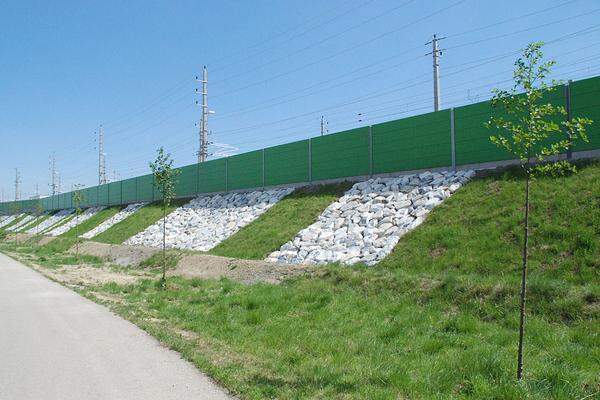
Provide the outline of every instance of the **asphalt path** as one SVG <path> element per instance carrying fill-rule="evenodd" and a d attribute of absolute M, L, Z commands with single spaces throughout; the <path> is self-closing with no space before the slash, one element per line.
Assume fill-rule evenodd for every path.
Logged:
<path fill-rule="evenodd" d="M 0 253 L 0 400 L 104 399 L 118 400 L 135 399 L 231 399 L 225 392 L 177 353 L 166 348 L 138 327 L 114 314 L 107 309 L 44 277 L 37 272 Z"/>

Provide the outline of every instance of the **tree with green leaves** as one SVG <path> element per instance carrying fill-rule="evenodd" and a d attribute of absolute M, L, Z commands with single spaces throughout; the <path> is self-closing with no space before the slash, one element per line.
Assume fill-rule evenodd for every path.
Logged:
<path fill-rule="evenodd" d="M 526 287 L 528 260 L 530 197 L 530 182 L 538 175 L 559 176 L 576 172 L 575 166 L 561 156 L 571 149 L 576 140 L 588 141 L 585 127 L 593 122 L 586 118 L 568 118 L 567 112 L 563 106 L 554 105 L 544 101 L 544 96 L 558 88 L 559 82 L 548 82 L 551 69 L 555 61 L 545 61 L 542 50 L 543 42 L 536 42 L 528 45 L 514 64 L 513 87 L 508 90 L 493 90 L 492 108 L 503 111 L 504 116 L 493 115 L 487 123 L 487 127 L 497 132 L 489 138 L 494 144 L 510 153 L 520 161 L 520 166 L 525 176 L 525 184 L 522 257 L 521 273 L 519 337 L 517 363 L 517 378 L 521 381 L 523 374 L 523 350 L 525 319 Z"/>
<path fill-rule="evenodd" d="M 84 186 L 81 184 L 75 184 L 74 189 L 72 195 L 72 203 L 75 209 L 75 214 L 76 214 L 75 218 L 79 218 L 82 214 L 83 210 L 81 206 L 85 200 L 82 190 Z M 79 256 L 79 247 L 80 239 L 78 229 L 79 224 L 75 224 L 74 228 L 75 230 L 75 237 L 76 255 L 77 260 Z"/>
<path fill-rule="evenodd" d="M 161 287 L 165 288 L 166 280 L 166 235 L 167 209 L 175 197 L 175 190 L 176 178 L 180 171 L 173 168 L 173 160 L 168 152 L 167 154 L 161 146 L 157 151 L 157 155 L 155 161 L 151 162 L 149 165 L 154 177 L 153 184 L 161 194 L 162 198 L 162 203 L 163 219 L 162 217 L 163 231 L 162 258 L 162 268 Z"/>

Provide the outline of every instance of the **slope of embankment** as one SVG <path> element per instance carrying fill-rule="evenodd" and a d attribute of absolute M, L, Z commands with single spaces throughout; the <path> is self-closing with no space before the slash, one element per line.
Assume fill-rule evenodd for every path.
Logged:
<path fill-rule="evenodd" d="M 144 327 L 242 398 L 430 398 L 567 399 L 592 397 L 599 387 L 598 361 L 600 345 L 600 243 L 600 162 L 583 167 L 577 176 L 535 179 L 532 188 L 532 228 L 526 337 L 525 380 L 517 384 L 515 376 L 522 227 L 523 179 L 512 171 L 471 181 L 434 210 L 422 224 L 402 238 L 391 255 L 374 267 L 322 266 L 319 273 L 295 278 L 280 285 L 261 284 L 245 285 L 226 280 L 171 278 L 163 291 L 151 279 L 130 283 L 88 284 L 85 293 L 105 299 L 118 312 Z"/>

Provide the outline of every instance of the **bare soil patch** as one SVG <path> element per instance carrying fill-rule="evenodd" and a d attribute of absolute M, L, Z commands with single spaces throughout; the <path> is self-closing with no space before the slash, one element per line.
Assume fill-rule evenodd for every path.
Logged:
<path fill-rule="evenodd" d="M 112 263 L 123 266 L 130 266 L 137 267 L 143 261 L 160 251 L 160 249 L 147 247 L 118 245 L 108 244 L 90 241 L 81 242 L 79 251 L 82 254 L 99 257 Z M 72 253 L 73 249 L 70 250 Z"/>
<path fill-rule="evenodd" d="M 287 279 L 304 274 L 311 274 L 317 269 L 313 266 L 305 265 L 294 265 L 278 264 L 257 260 L 244 260 L 218 256 L 203 254 L 190 254 L 182 256 L 175 269 L 169 271 L 169 275 L 175 275 L 193 278 L 216 279 L 225 277 L 246 284 L 253 284 L 259 282 L 263 282 L 277 284 Z"/>

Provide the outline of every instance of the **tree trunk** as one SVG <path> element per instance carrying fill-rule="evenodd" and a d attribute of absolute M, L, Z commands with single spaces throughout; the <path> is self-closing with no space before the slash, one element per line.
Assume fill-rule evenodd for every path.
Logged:
<path fill-rule="evenodd" d="M 528 249 L 529 227 L 529 200 L 530 178 L 529 172 L 526 172 L 525 204 L 524 233 L 524 238 L 522 256 L 522 270 L 521 279 L 520 302 L 520 314 L 519 333 L 518 356 L 517 376 L 518 380 L 522 380 L 523 368 L 523 350 L 524 334 L 525 314 L 526 292 L 527 265 L 528 261 Z"/>
<path fill-rule="evenodd" d="M 162 259 L 162 280 L 164 286 L 166 279 L 165 274 L 166 276 L 166 207 L 167 206 L 163 205 L 163 234 Z"/>

